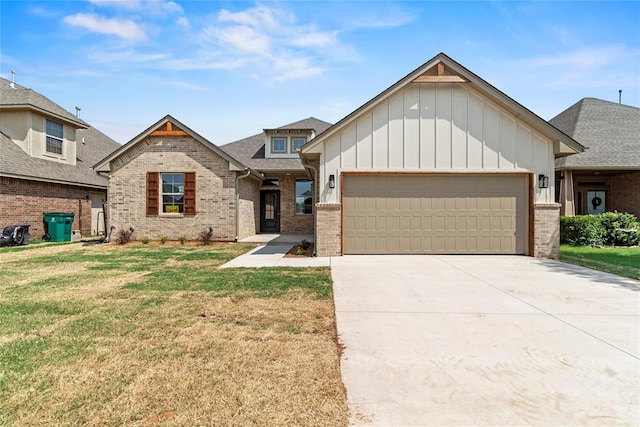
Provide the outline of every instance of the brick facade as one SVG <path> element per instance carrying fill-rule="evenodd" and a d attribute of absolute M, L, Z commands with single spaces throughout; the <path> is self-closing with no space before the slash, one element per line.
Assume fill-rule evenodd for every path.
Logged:
<path fill-rule="evenodd" d="M 316 203 L 317 226 L 316 241 L 316 250 L 317 256 L 338 256 L 342 255 L 341 242 L 341 204 L 337 203 Z"/>
<path fill-rule="evenodd" d="M 260 186 L 261 182 L 253 177 L 248 177 L 239 180 L 239 233 L 238 238 L 241 239 L 256 234 L 259 230 L 259 214 Z"/>
<path fill-rule="evenodd" d="M 201 232 L 213 227 L 214 240 L 235 241 L 236 178 L 241 172 L 229 171 L 229 162 L 191 137 L 147 137 L 113 162 L 109 183 L 109 199 L 110 225 L 116 237 L 119 230 L 131 228 L 136 229 L 131 239 L 138 240 L 144 237 L 156 240 L 165 235 L 171 240 L 176 240 L 183 235 L 189 240 L 196 240 Z M 146 216 L 146 176 L 147 172 L 196 172 L 196 214 L 192 216 L 177 214 L 163 214 Z M 251 192 L 242 182 L 245 194 L 244 201 Z M 250 215 L 247 203 L 243 202 L 246 208 L 242 211 Z M 243 228 L 243 232 L 248 233 L 247 228 Z"/>
<path fill-rule="evenodd" d="M 538 204 L 534 205 L 534 209 L 533 256 L 538 257 L 557 259 L 559 255 L 560 235 L 560 204 L 552 203 L 554 204 Z"/>
<path fill-rule="evenodd" d="M 280 232 L 284 234 L 313 234 L 314 226 L 313 214 L 295 214 L 295 185 L 296 179 L 308 179 L 308 176 L 302 173 L 297 174 L 291 173 L 289 174 L 264 174 L 268 178 L 279 179 L 279 186 L 261 186 L 262 190 L 280 190 Z"/>
<path fill-rule="evenodd" d="M 611 203 L 610 207 L 612 211 L 631 213 L 640 219 L 640 171 L 637 171 L 618 175 L 613 175 L 610 180 L 611 184 Z"/>
<path fill-rule="evenodd" d="M 4 177 L 0 177 L 0 230 L 9 225 L 20 224 L 30 224 L 30 235 L 34 238 L 40 238 L 44 235 L 43 212 L 57 212 L 74 213 L 75 217 L 72 226 L 72 230 L 80 230 L 82 237 L 91 236 L 91 198 L 106 199 L 106 190 L 102 190 L 84 187 Z"/>

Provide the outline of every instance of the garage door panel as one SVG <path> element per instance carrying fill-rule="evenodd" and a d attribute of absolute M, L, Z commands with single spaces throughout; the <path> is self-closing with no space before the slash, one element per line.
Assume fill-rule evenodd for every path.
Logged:
<path fill-rule="evenodd" d="M 346 175 L 343 178 L 343 242 L 345 254 L 354 253 L 525 253 L 527 233 L 528 179 L 526 175 L 495 176 L 491 175 Z"/>

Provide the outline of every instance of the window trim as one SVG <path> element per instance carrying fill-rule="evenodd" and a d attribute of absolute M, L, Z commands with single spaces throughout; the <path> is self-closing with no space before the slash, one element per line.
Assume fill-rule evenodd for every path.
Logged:
<path fill-rule="evenodd" d="M 45 154 L 53 156 L 64 157 L 64 124 L 56 121 L 45 118 L 45 125 L 44 129 L 45 139 L 44 150 Z M 49 134 L 48 123 L 51 123 L 60 126 L 61 131 L 61 135 Z M 56 142 L 56 146 L 59 145 L 59 151 L 50 151 L 49 146 L 50 142 L 52 143 Z"/>
<path fill-rule="evenodd" d="M 288 142 L 288 138 L 279 136 L 278 137 L 272 136 L 271 139 L 271 153 L 276 154 L 286 154 L 287 152 Z M 281 150 L 275 150 L 274 144 L 276 140 L 283 140 L 284 142 L 284 148 Z"/>

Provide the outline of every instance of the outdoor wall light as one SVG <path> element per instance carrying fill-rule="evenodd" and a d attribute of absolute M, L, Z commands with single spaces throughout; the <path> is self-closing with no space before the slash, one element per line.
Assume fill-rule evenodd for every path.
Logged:
<path fill-rule="evenodd" d="M 335 188 L 335 175 L 331 174 L 330 176 L 329 174 L 329 183 L 328 181 L 329 188 Z"/>
<path fill-rule="evenodd" d="M 549 177 L 543 174 L 539 174 L 538 179 L 538 187 L 541 189 L 545 189 L 549 187 Z"/>

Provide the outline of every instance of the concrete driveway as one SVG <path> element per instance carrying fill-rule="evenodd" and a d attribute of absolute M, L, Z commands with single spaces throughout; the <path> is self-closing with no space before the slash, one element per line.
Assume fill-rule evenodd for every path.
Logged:
<path fill-rule="evenodd" d="M 341 366 L 354 425 L 640 425 L 640 340 L 639 336 L 640 282 L 553 261 L 520 256 L 345 256 L 332 259 L 338 333 L 345 348 Z"/>

